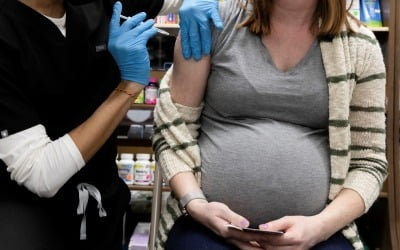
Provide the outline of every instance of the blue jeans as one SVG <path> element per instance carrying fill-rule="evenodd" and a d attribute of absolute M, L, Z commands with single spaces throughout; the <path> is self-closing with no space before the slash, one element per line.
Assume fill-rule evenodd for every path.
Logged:
<path fill-rule="evenodd" d="M 189 216 L 181 216 L 177 220 L 169 233 L 166 245 L 166 250 L 236 250 L 237 248 L 230 244 L 207 228 L 193 219 Z M 340 233 L 336 233 L 326 241 L 320 243 L 312 248 L 312 250 L 352 250 L 354 249 L 348 240 Z"/>

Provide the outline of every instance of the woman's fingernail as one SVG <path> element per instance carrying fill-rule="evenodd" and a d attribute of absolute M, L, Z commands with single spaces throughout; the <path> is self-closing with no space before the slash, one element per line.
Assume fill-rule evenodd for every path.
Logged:
<path fill-rule="evenodd" d="M 243 219 L 240 224 L 242 228 L 243 227 L 248 227 L 249 226 L 249 222 L 247 220 Z"/>
<path fill-rule="evenodd" d="M 269 227 L 267 223 L 266 224 L 262 224 L 260 225 L 260 229 L 264 229 L 265 230 L 269 228 L 267 227 Z"/>

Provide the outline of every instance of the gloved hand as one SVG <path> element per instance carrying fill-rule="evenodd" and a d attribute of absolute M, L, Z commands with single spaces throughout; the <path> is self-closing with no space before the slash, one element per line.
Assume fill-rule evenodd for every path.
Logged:
<path fill-rule="evenodd" d="M 180 21 L 181 43 L 184 58 L 189 59 L 192 55 L 195 60 L 200 60 L 202 55 L 206 55 L 210 54 L 211 48 L 211 39 L 210 18 L 217 29 L 223 29 L 223 24 L 218 11 L 218 0 L 184 0 L 179 12 Z"/>
<path fill-rule="evenodd" d="M 157 31 L 153 26 L 155 21 L 151 20 L 147 20 L 146 22 L 142 23 L 146 16 L 146 13 L 140 13 L 127 20 L 120 26 L 120 15 L 122 10 L 122 6 L 120 2 L 116 2 L 114 5 L 113 14 L 110 23 L 108 46 L 109 51 L 118 65 L 122 79 L 138 83 L 143 85 L 147 85 L 150 77 L 150 61 L 146 45 L 149 39 L 157 33 Z"/>

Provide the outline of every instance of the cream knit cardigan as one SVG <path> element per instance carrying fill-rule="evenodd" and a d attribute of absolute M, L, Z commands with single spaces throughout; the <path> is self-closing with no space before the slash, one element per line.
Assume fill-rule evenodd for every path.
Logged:
<path fill-rule="evenodd" d="M 364 27 L 360 27 L 350 20 L 354 33 L 350 34 L 345 30 L 337 36 L 332 39 L 320 41 L 323 60 L 329 91 L 329 139 L 331 172 L 329 198 L 331 202 L 342 188 L 349 188 L 357 191 L 364 201 L 366 213 L 378 196 L 382 185 L 387 175 L 387 163 L 385 155 L 385 88 L 386 78 L 384 62 L 379 44 L 372 32 Z M 161 81 L 158 103 L 154 111 L 155 125 L 155 133 L 153 139 L 153 149 L 165 179 L 169 181 L 175 174 L 191 171 L 196 174 L 201 171 L 200 151 L 196 141 L 202 107 L 194 108 L 186 107 L 172 102 L 169 90 L 169 83 L 172 72 L 172 67 Z M 162 211 L 156 245 L 156 249 L 163 249 L 169 231 L 178 217 L 182 214 L 173 195 L 168 198 L 166 206 Z M 349 239 L 355 249 L 364 249 L 355 224 L 351 223 L 342 229 L 344 236 Z"/>

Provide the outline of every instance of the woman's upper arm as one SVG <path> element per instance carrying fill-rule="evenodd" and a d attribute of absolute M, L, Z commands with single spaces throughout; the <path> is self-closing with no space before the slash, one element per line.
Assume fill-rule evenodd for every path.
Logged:
<path fill-rule="evenodd" d="M 174 55 L 174 65 L 171 83 L 170 84 L 171 93 L 173 101 L 180 104 L 187 106 L 194 107 L 198 107 L 202 102 L 210 70 L 210 56 L 203 56 L 198 62 L 192 59 L 188 60 L 185 60 L 182 55 L 180 41 L 180 37 L 178 36 L 175 46 Z"/>

